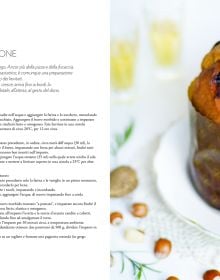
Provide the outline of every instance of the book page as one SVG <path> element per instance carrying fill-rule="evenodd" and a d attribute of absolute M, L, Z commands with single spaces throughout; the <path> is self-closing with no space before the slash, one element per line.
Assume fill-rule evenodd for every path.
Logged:
<path fill-rule="evenodd" d="M 28 1 L 23 0 L 2 2 L 0 21 L 2 27 L 1 34 L 0 57 L 0 210 L 1 278 L 5 280 L 74 279 L 108 279 L 108 273 L 108 202 L 108 134 L 108 70 L 108 18 L 107 1 L 100 0 L 66 1 Z"/>

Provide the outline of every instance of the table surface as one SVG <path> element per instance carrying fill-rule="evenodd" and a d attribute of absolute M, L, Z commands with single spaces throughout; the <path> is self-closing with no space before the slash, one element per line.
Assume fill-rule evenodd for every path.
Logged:
<path fill-rule="evenodd" d="M 134 93 L 138 96 L 137 100 L 127 104 L 117 104 L 112 101 L 111 108 L 111 133 L 112 135 L 126 125 L 129 119 L 135 117 L 135 121 L 136 125 L 134 138 L 130 148 L 131 154 L 127 156 L 126 160 L 129 160 L 139 147 L 143 146 L 147 143 L 151 143 L 153 139 L 165 131 L 171 124 L 182 116 L 188 114 L 187 88 L 190 82 L 199 72 L 201 60 L 205 53 L 211 48 L 214 43 L 220 39 L 217 26 L 219 15 L 220 2 L 217 0 L 212 0 L 210 5 L 210 1 L 206 0 L 187 0 L 186 5 L 184 31 L 182 73 L 181 78 L 170 81 L 162 81 L 153 76 L 152 66 L 150 60 L 148 60 L 149 48 L 145 39 L 145 25 L 143 20 L 140 25 L 142 35 L 141 42 L 140 55 L 137 70 L 137 80 Z M 178 276 L 184 280 L 197 280 L 202 279 L 202 273 L 210 267 L 201 264 L 190 256 L 187 258 L 182 258 L 177 254 L 173 253 L 170 257 L 157 264 L 155 268 L 161 270 L 161 273 L 146 272 L 149 280 L 161 280 L 173 274 Z M 123 274 L 120 273 L 120 255 L 115 253 L 115 264 L 111 270 L 111 280 L 124 279 L 134 279 L 130 265 L 127 263 Z M 130 255 L 135 258 L 144 261 L 152 258 L 150 251 L 145 253 L 131 253 Z"/>

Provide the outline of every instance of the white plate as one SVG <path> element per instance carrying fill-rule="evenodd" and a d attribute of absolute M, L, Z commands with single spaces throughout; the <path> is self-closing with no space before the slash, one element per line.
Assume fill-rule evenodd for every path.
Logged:
<path fill-rule="evenodd" d="M 167 205 L 182 218 L 189 223 L 200 228 L 202 230 L 215 237 L 220 238 L 220 210 L 217 210 L 211 207 L 202 200 L 195 190 L 190 179 L 187 168 L 189 151 L 189 123 L 187 117 L 174 125 L 165 133 L 161 140 L 160 145 L 154 160 L 154 166 L 157 176 L 157 184 L 161 195 Z"/>

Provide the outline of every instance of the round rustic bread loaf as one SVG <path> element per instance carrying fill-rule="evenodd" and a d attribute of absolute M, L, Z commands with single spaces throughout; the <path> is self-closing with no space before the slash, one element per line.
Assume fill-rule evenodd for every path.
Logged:
<path fill-rule="evenodd" d="M 138 180 L 136 172 L 134 169 L 128 166 L 121 166 L 111 171 L 110 178 L 110 193 L 111 197 L 119 197 L 124 196 L 131 192 L 136 188 L 138 184 Z"/>

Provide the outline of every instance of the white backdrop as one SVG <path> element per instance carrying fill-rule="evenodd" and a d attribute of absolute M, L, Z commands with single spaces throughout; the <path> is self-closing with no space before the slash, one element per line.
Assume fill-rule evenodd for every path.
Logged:
<path fill-rule="evenodd" d="M 152 152 L 155 148 L 157 137 L 168 128 L 170 124 L 182 116 L 188 114 L 187 88 L 192 79 L 199 73 L 201 61 L 204 55 L 220 38 L 219 24 L 220 20 L 219 14 L 220 4 L 219 0 L 185 0 L 185 21 L 183 34 L 184 38 L 183 50 L 182 79 L 172 82 L 157 81 L 152 76 L 152 67 L 146 33 L 146 29 L 143 11 L 140 9 L 144 2 L 133 1 L 133 4 L 140 13 L 141 45 L 139 61 L 137 69 L 137 74 L 136 93 L 139 97 L 136 103 L 120 105 L 115 103 L 111 105 L 111 133 L 120 132 L 122 128 L 126 126 L 130 118 L 135 117 L 136 126 L 135 133 L 127 148 L 124 148 L 119 155 L 118 164 L 122 164 L 126 163 L 132 165 L 137 168 L 142 179 L 144 190 L 144 184 L 149 185 L 152 183 L 146 168 L 152 158 Z M 190 228 L 186 225 L 167 212 L 166 208 L 153 206 L 159 211 L 153 213 L 149 228 L 155 232 L 149 234 L 155 238 L 164 233 L 172 237 L 176 234 L 176 249 L 170 258 L 161 262 L 156 268 L 160 269 L 163 273 L 157 274 L 150 272 L 147 274 L 150 280 L 163 280 L 170 275 L 174 274 L 178 276 L 183 280 L 187 279 L 200 280 L 204 271 L 211 268 L 220 266 L 219 258 L 220 252 L 217 243 L 214 257 L 208 250 L 209 246 L 209 239 L 203 236 L 202 239 L 198 239 L 194 230 L 190 233 Z M 127 264 L 125 273 L 120 275 L 120 258 L 116 256 L 116 264 L 111 270 L 111 280 L 125 279 L 128 280 L 133 279 L 131 268 Z M 152 248 L 147 248 L 147 254 L 132 253 L 133 257 L 146 262 L 152 259 Z M 112 209 L 120 209 L 125 210 L 123 200 L 112 201 Z M 195 238 L 197 240 L 192 248 L 185 249 L 186 242 L 183 237 L 187 240 Z M 171 228 L 164 229 L 160 220 L 162 212 L 166 213 L 163 218 Z M 120 245 L 120 240 L 115 242 L 115 235 L 112 234 L 112 246 L 115 250 L 115 244 Z M 141 188 L 141 193 L 132 199 L 136 200 L 145 192 Z M 151 193 L 146 193 L 146 199 L 150 200 Z M 216 247 L 211 240 L 210 247 Z M 151 226 L 154 220 L 156 227 Z M 210 257 L 209 261 L 205 261 L 208 256 Z"/>

